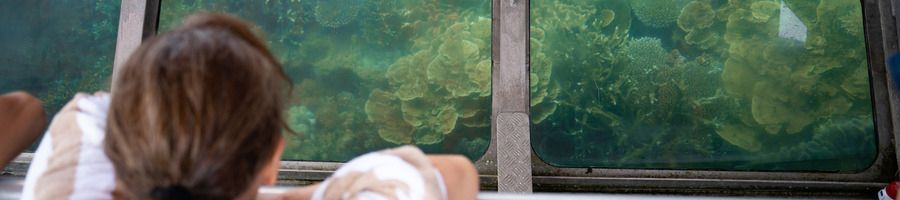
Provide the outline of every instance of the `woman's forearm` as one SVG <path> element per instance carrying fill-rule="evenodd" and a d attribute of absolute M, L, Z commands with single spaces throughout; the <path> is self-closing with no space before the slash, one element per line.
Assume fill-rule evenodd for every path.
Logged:
<path fill-rule="evenodd" d="M 428 155 L 429 160 L 430 160 L 441 174 L 447 189 L 448 199 L 453 200 L 470 200 L 476 198 L 479 188 L 479 180 L 478 173 L 472 162 L 465 157 L 457 155 Z"/>

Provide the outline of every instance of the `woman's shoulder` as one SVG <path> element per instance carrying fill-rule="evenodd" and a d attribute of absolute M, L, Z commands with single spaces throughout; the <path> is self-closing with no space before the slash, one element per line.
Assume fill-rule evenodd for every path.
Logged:
<path fill-rule="evenodd" d="M 318 187 L 313 195 L 313 199 L 332 199 L 346 197 L 354 199 L 446 199 L 446 190 L 441 175 L 421 150 L 413 146 L 405 146 L 397 148 L 369 153 L 358 157 L 346 163 Z"/>
<path fill-rule="evenodd" d="M 44 135 L 34 156 L 27 175 L 23 195 L 24 199 L 46 199 L 71 198 L 108 199 L 108 195 L 114 186 L 113 168 L 103 151 L 103 144 L 106 116 L 109 103 L 109 95 L 102 93 L 89 94 L 79 93 L 60 110 L 53 119 L 48 129 Z"/>

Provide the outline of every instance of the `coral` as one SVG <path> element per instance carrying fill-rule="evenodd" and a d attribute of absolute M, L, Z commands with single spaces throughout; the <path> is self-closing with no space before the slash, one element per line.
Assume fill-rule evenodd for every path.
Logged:
<path fill-rule="evenodd" d="M 608 26 L 614 21 L 615 17 L 615 12 L 611 10 L 607 9 L 604 9 L 600 11 L 599 19 L 600 20 L 596 21 L 600 23 L 598 24 L 600 27 L 604 27 Z"/>
<path fill-rule="evenodd" d="M 288 117 L 287 122 L 291 129 L 296 132 L 301 133 L 307 133 L 311 132 L 316 123 L 316 118 L 313 112 L 312 112 L 305 106 L 292 106 L 288 111 Z"/>
<path fill-rule="evenodd" d="M 545 54 L 540 53 L 536 54 L 533 54 L 533 59 L 531 60 L 537 61 L 532 65 L 530 73 L 530 84 L 531 98 L 530 105 L 534 106 L 535 105 L 543 101 L 547 94 L 547 90 L 551 82 L 550 80 L 552 73 L 551 69 L 552 65 L 548 63 L 549 59 L 545 57 Z"/>
<path fill-rule="evenodd" d="M 464 29 L 467 25 L 459 24 L 449 27 L 445 38 L 438 48 L 437 55 L 427 66 L 427 76 L 429 81 L 442 86 L 454 96 L 467 96 L 474 93 L 481 95 L 485 94 L 485 91 L 489 91 L 489 87 L 484 87 L 489 81 L 490 73 L 482 73 L 489 72 L 489 60 L 482 58 L 485 47 L 481 38 L 471 37 L 471 33 L 466 31 L 452 31 L 455 29 Z"/>
<path fill-rule="evenodd" d="M 403 121 L 391 122 L 404 124 L 398 127 L 379 125 L 383 122 L 372 120 L 379 132 L 390 132 L 395 129 L 410 130 L 401 135 L 391 134 L 380 134 L 384 139 L 394 144 L 435 144 L 443 141 L 446 135 L 453 133 L 458 124 L 472 128 L 488 127 L 490 121 L 489 102 L 487 96 L 491 95 L 491 61 L 488 56 L 490 51 L 490 19 L 480 16 L 473 16 L 467 12 L 451 14 L 447 16 L 462 19 L 435 27 L 413 39 L 412 53 L 402 56 L 389 66 L 385 75 L 389 85 L 387 89 L 378 93 L 373 92 L 369 100 L 374 105 L 386 106 L 391 109 L 375 109 L 369 114 L 370 119 L 389 114 L 378 114 L 385 112 L 397 112 Z"/>
<path fill-rule="evenodd" d="M 632 39 L 626 43 L 622 50 L 628 58 L 629 62 L 628 68 L 640 71 L 646 71 L 653 68 L 661 67 L 665 65 L 665 58 L 668 52 L 662 47 L 660 39 L 651 37 L 641 37 L 643 38 Z"/>
<path fill-rule="evenodd" d="M 464 138 L 457 144 L 456 148 L 458 152 L 463 152 L 467 155 L 482 155 L 486 149 L 486 148 L 490 143 L 490 139 L 478 138 L 471 139 L 469 138 Z M 478 157 L 469 157 L 470 160 L 478 160 Z"/>
<path fill-rule="evenodd" d="M 660 28 L 668 27 L 675 23 L 680 14 L 682 9 L 689 1 L 684 0 L 631 0 L 631 6 L 636 16 L 642 23 L 653 27 Z"/>
<path fill-rule="evenodd" d="M 592 21 L 588 21 L 589 26 L 587 28 L 590 33 L 597 34 L 612 35 L 618 31 L 626 31 L 630 29 L 632 22 L 632 10 L 629 4 L 629 0 L 603 0 L 603 2 L 599 3 L 588 1 L 581 1 L 580 4 L 592 7 L 598 11 L 593 18 Z M 544 27 L 548 29 L 552 27 Z"/>
<path fill-rule="evenodd" d="M 709 49 L 716 46 L 720 41 L 720 36 L 716 34 L 712 31 L 706 30 L 695 30 L 690 32 L 686 35 L 684 39 L 687 44 L 690 44 L 704 50 Z"/>
<path fill-rule="evenodd" d="M 761 163 L 778 166 L 782 170 L 825 170 L 856 171 L 868 168 L 877 154 L 874 128 L 871 117 L 865 116 L 854 116 L 831 119 L 817 125 L 813 131 L 815 135 L 809 140 L 800 143 L 782 147 L 777 151 L 765 156 Z"/>
<path fill-rule="evenodd" d="M 379 136 L 389 142 L 397 144 L 408 144 L 412 142 L 412 134 L 414 130 L 414 127 L 405 122 L 400 107 L 400 103 L 391 93 L 376 89 L 370 95 L 365 105 L 365 111 L 368 117 L 368 120 L 374 124 L 378 129 Z"/>
<path fill-rule="evenodd" d="M 802 95 L 793 94 L 783 86 L 770 81 L 763 81 L 756 84 L 753 89 L 752 106 L 752 111 L 753 117 L 757 123 L 765 127 L 766 131 L 771 134 L 778 134 L 783 130 L 790 134 L 798 133 L 809 124 L 813 122 L 816 116 L 812 113 L 808 112 L 811 108 L 805 104 L 807 97 Z"/>
<path fill-rule="evenodd" d="M 747 151 L 752 152 L 759 152 L 762 148 L 762 144 L 756 138 L 758 134 L 752 129 L 742 124 L 738 124 L 730 123 L 721 126 L 716 129 L 716 133 L 723 139 L 729 143 Z"/>
<path fill-rule="evenodd" d="M 710 63 L 702 64 L 696 61 L 692 61 L 685 64 L 684 70 L 677 81 L 677 83 L 685 93 L 685 97 L 692 98 L 695 100 L 715 96 L 718 90 L 721 86 L 721 75 L 722 71 L 721 67 L 721 63 Z"/>
<path fill-rule="evenodd" d="M 489 127 L 490 125 L 490 115 L 491 113 L 487 110 L 485 110 L 481 109 L 483 110 L 478 110 L 473 114 L 471 116 L 460 119 L 459 119 L 461 124 L 467 127 L 474 128 Z"/>
<path fill-rule="evenodd" d="M 654 84 L 657 77 L 656 74 L 660 68 L 669 67 L 665 62 L 668 54 L 661 46 L 661 42 L 658 38 L 648 37 L 633 39 L 629 41 L 623 46 L 622 51 L 626 64 L 621 66 L 621 78 L 617 80 L 620 83 L 614 84 L 623 86 L 622 90 L 624 94 L 624 98 L 626 102 L 635 108 L 640 108 L 649 106 L 655 104 L 656 100 L 655 94 L 657 89 Z"/>
<path fill-rule="evenodd" d="M 492 68 L 491 60 L 485 59 L 474 65 L 465 67 L 465 70 L 468 76 L 471 83 L 476 87 L 477 95 L 483 97 L 491 95 L 491 72 Z"/>
<path fill-rule="evenodd" d="M 858 14 L 862 13 L 859 11 L 860 7 L 856 6 L 851 6 L 856 10 L 848 13 L 837 18 L 839 19 L 841 28 L 849 34 L 855 37 L 862 37 L 864 30 L 863 26 L 864 22 L 862 16 Z"/>
<path fill-rule="evenodd" d="M 716 15 L 710 4 L 709 0 L 696 0 L 691 2 L 683 9 L 681 14 L 678 18 L 677 23 L 678 27 L 687 33 L 684 37 L 685 43 L 696 46 L 701 49 L 709 49 L 716 45 L 719 41 L 720 36 L 708 28 L 714 24 Z"/>
<path fill-rule="evenodd" d="M 766 1 L 756 1 L 751 4 L 752 18 L 750 18 L 750 21 L 760 23 L 770 21 L 768 20 L 779 13 L 777 12 L 780 8 L 780 4 L 777 2 L 765 0 Z"/>
<path fill-rule="evenodd" d="M 418 66 L 429 61 L 431 55 L 429 51 L 420 51 L 413 55 L 401 58 L 391 65 L 385 75 L 390 83 L 398 89 L 394 92 L 399 100 L 408 100 L 423 97 L 428 88 L 427 77 L 426 75 L 427 71 Z"/>
<path fill-rule="evenodd" d="M 557 107 L 557 103 L 552 101 L 540 101 L 536 103 L 532 100 L 533 105 L 532 105 L 531 113 L 532 123 L 537 124 L 541 123 L 550 116 L 556 112 Z M 557 83 L 548 84 L 548 88 L 544 89 L 543 88 L 539 91 L 546 92 L 541 99 L 556 99 L 560 93 L 560 89 Z"/>
<path fill-rule="evenodd" d="M 847 78 L 841 83 L 840 88 L 845 92 L 851 97 L 857 99 L 861 99 L 870 98 L 869 81 L 868 69 L 865 63 L 861 63 L 860 66 L 855 67 L 855 68 Z"/>
<path fill-rule="evenodd" d="M 354 20 L 364 5 L 362 0 L 319 0 L 314 9 L 314 13 L 316 21 L 323 26 L 334 28 L 340 27 L 349 23 Z"/>
<path fill-rule="evenodd" d="M 542 29 L 532 28 L 530 31 L 538 37 L 531 38 L 532 48 L 531 59 L 531 67 L 529 73 L 529 89 L 531 97 L 529 102 L 532 107 L 536 106 L 550 99 L 553 99 L 557 96 L 547 97 L 554 91 L 551 91 L 551 84 L 552 70 L 553 66 L 550 60 L 544 52 L 542 44 L 543 35 L 544 33 Z M 541 121 L 552 113 L 553 112 L 541 112 L 544 116 L 535 115 L 532 111 L 532 122 L 537 123 Z M 556 87 L 556 94 L 558 94 L 558 87 Z M 552 109 L 544 109 L 544 111 L 549 111 Z M 550 108 L 548 105 L 544 107 Z"/>
<path fill-rule="evenodd" d="M 595 7 L 583 5 L 579 5 L 573 2 L 565 3 L 561 1 L 557 1 L 546 4 L 547 8 L 538 10 L 533 17 L 538 20 L 536 24 L 541 24 L 552 25 L 559 28 L 566 29 L 570 29 L 579 28 L 586 25 L 589 18 L 597 12 Z"/>
<path fill-rule="evenodd" d="M 711 26 L 714 22 L 715 16 L 715 12 L 710 4 L 709 0 L 694 0 L 686 5 L 682 10 L 681 13 L 677 19 L 677 26 L 686 32 L 690 32 L 707 28 Z"/>

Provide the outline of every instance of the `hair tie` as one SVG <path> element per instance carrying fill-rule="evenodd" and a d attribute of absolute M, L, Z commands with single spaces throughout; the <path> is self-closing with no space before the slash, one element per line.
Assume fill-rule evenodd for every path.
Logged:
<path fill-rule="evenodd" d="M 154 187 L 151 191 L 150 196 L 154 199 L 182 200 L 187 200 L 192 199 L 192 195 L 190 191 L 186 187 L 179 185 L 171 185 L 173 186 L 161 187 Z"/>

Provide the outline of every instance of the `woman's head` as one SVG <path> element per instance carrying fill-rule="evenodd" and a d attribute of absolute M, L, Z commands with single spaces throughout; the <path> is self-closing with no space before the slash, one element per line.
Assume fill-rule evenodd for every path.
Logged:
<path fill-rule="evenodd" d="M 275 159 L 285 126 L 283 108 L 290 83 L 278 63 L 267 49 L 266 45 L 252 33 L 250 25 L 234 17 L 218 14 L 202 14 L 189 17 L 182 26 L 145 42 L 118 71 L 119 75 L 113 83 L 116 88 L 113 92 L 107 124 L 105 151 L 114 165 L 118 181 L 115 196 L 120 198 L 139 199 L 151 199 L 155 189 L 181 188 L 198 198 L 232 199 L 254 190 L 259 178 L 258 174 Z"/>

